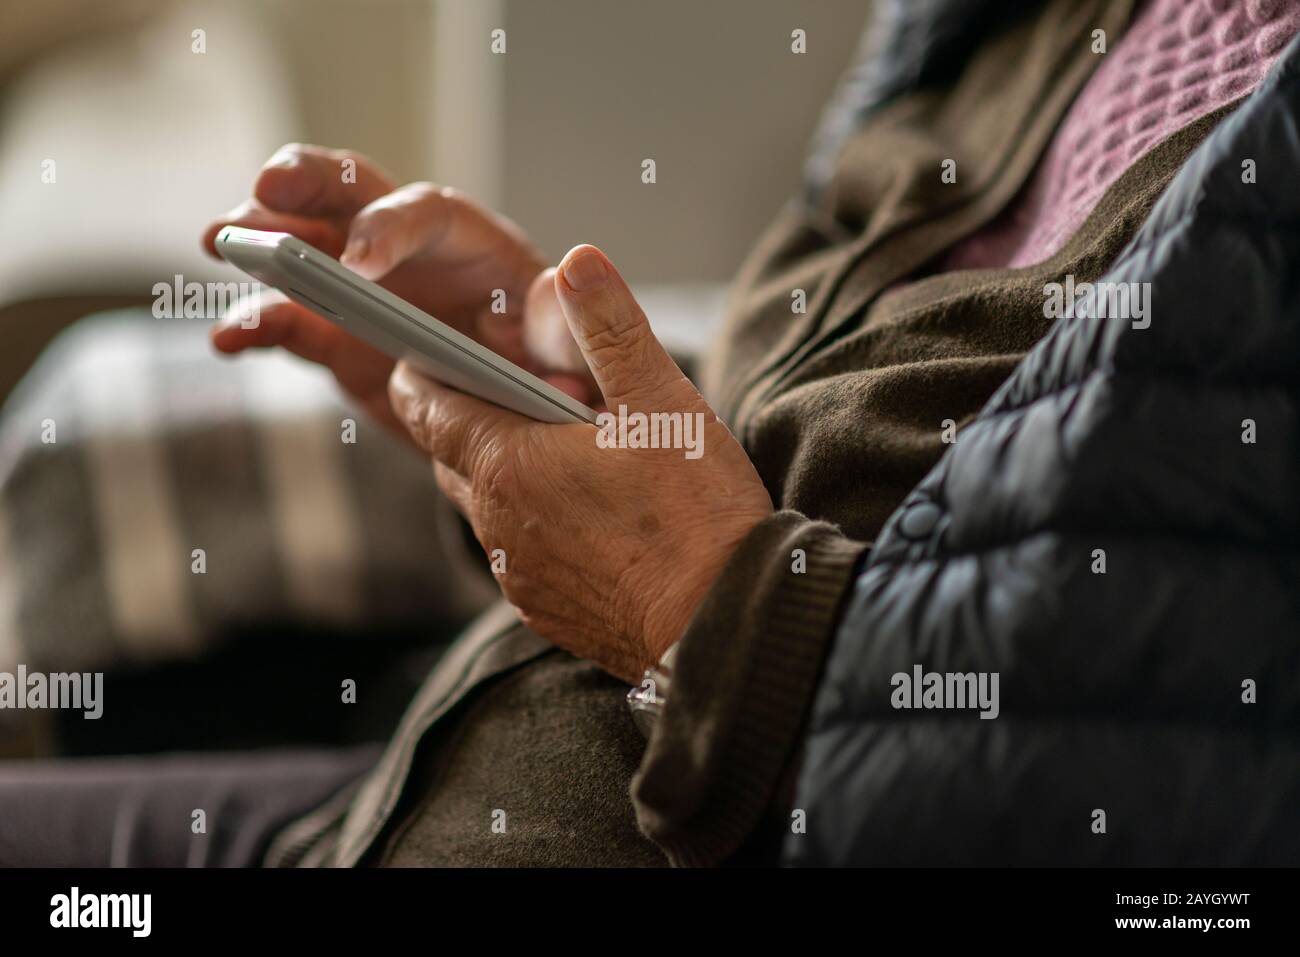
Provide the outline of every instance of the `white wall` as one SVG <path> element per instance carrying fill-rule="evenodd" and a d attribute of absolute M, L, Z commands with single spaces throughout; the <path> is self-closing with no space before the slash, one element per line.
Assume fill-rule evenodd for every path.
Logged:
<path fill-rule="evenodd" d="M 502 195 L 505 210 L 527 227 L 553 258 L 581 241 L 599 244 L 629 276 L 643 280 L 729 279 L 755 238 L 796 185 L 803 155 L 820 109 L 854 50 L 869 6 L 864 0 L 506 0 L 507 55 L 503 57 L 505 161 Z M 805 29 L 809 51 L 799 56 L 790 51 L 792 29 Z M 649 157 L 657 162 L 657 184 L 641 184 L 641 161 Z"/>

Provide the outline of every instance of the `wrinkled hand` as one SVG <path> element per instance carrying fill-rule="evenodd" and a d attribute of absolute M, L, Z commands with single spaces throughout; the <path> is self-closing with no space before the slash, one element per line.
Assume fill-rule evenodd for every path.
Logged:
<path fill-rule="evenodd" d="M 564 257 L 553 285 L 570 329 L 610 409 L 626 406 L 628 413 L 684 413 L 703 423 L 701 456 L 689 459 L 682 448 L 601 447 L 595 426 L 541 424 L 435 383 L 401 362 L 388 385 L 394 411 L 434 461 L 437 484 L 469 520 L 482 547 L 497 562 L 500 588 L 528 626 L 545 638 L 632 684 L 682 634 L 694 611 L 742 538 L 773 509 L 770 499 L 746 453 L 661 346 L 621 277 L 595 247 L 579 246 Z"/>
<path fill-rule="evenodd" d="M 202 243 L 215 256 L 215 237 L 227 225 L 290 233 L 483 344 L 585 403 L 596 400 L 596 387 L 580 358 L 555 299 L 553 275 L 518 227 L 453 190 L 419 182 L 399 188 L 368 157 L 346 151 L 292 143 L 275 153 L 258 174 L 251 199 L 208 225 Z M 342 387 L 380 421 L 406 434 L 393 416 L 386 388 L 394 363 L 388 356 L 274 290 L 265 290 L 257 301 L 257 325 L 246 323 L 254 304 L 241 302 L 211 333 L 217 350 L 232 354 L 251 348 L 279 346 L 332 370 Z M 493 312 L 495 290 L 505 291 L 504 312 Z"/>

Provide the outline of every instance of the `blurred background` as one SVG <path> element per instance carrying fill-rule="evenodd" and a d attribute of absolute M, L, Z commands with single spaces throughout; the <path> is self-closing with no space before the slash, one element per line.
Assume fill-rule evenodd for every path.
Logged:
<path fill-rule="evenodd" d="M 200 226 L 246 197 L 257 168 L 281 143 L 297 140 L 362 150 L 401 180 L 430 179 L 458 186 L 517 220 L 554 262 L 579 241 L 601 244 L 645 296 L 651 320 L 698 332 L 717 315 L 722 289 L 759 232 L 795 187 L 802 157 L 823 102 L 848 61 L 866 15 L 867 0 L 657 0 L 653 3 L 612 3 L 596 0 L 45 0 L 0 0 L 0 398 L 58 328 L 99 308 L 149 301 L 151 285 L 180 273 L 188 280 L 238 278 L 199 253 Z M 807 53 L 791 53 L 791 31 L 806 30 Z M 490 51 L 491 31 L 505 29 L 506 54 Z M 655 159 L 657 183 L 641 183 L 641 163 Z M 55 183 L 42 181 L 46 160 L 54 160 Z M 201 29 L 204 53 L 193 51 Z"/>
<path fill-rule="evenodd" d="M 578 242 L 598 243 L 621 268 L 669 347 L 697 346 L 720 317 L 726 285 L 760 232 L 798 185 L 803 156 L 823 105 L 856 47 L 869 0 L 122 0 L 0 0 L 0 400 L 8 398 L 0 418 L 0 667 L 107 671 L 110 718 L 90 723 L 66 712 L 0 712 L 0 758 L 383 739 L 446 637 L 486 598 L 446 593 L 432 548 L 444 528 L 425 462 L 363 424 L 359 455 L 339 442 L 340 419 L 354 415 L 325 371 L 274 352 L 218 363 L 206 342 L 208 320 L 154 320 L 148 310 L 156 283 L 243 279 L 199 250 L 201 228 L 248 197 L 258 167 L 282 144 L 298 140 L 365 152 L 401 181 L 432 180 L 456 186 L 518 221 L 553 263 Z M 341 674 L 367 689 L 356 710 L 337 706 Z M 190 549 L 204 547 L 212 567 L 193 575 Z M 792 31 L 805 31 L 807 52 L 792 53 Z M 656 182 L 642 183 L 643 160 L 655 160 Z M 504 30 L 505 53 L 491 50 L 495 30 Z M 57 444 L 43 437 L 57 420 Z"/>

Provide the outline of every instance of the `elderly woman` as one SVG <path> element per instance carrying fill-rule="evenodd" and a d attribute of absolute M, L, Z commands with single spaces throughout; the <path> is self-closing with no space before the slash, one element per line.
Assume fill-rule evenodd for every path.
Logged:
<path fill-rule="evenodd" d="M 375 767 L 320 784 L 320 807 L 276 832 L 266 860 L 275 864 L 706 864 L 726 862 L 1203 862 L 1300 859 L 1300 838 L 1258 795 L 1297 791 L 1300 764 L 1284 731 L 1295 701 L 1248 702 L 1242 688 L 1296 649 L 1296 610 L 1285 582 L 1296 567 L 1294 385 L 1276 355 L 1296 356 L 1295 301 L 1283 278 L 1298 244 L 1268 224 L 1295 215 L 1297 2 L 1050 0 L 1036 4 L 880 3 L 862 56 L 826 116 L 803 191 L 763 236 L 737 280 L 725 333 L 691 379 L 659 343 L 613 262 L 586 244 L 549 269 L 516 226 L 447 187 L 395 184 L 365 156 L 310 146 L 286 146 L 258 173 L 250 201 L 209 226 L 207 244 L 225 224 L 291 232 L 588 403 L 632 412 L 704 414 L 703 452 L 607 446 L 593 427 L 540 425 L 434 383 L 290 301 L 263 301 L 256 327 L 234 316 L 211 337 L 223 353 L 276 345 L 330 368 L 345 391 L 432 461 L 434 480 L 500 567 L 459 573 L 492 576 L 502 595 L 436 664 Z M 1107 282 L 1138 284 L 1143 315 L 1115 315 L 1125 298 L 1083 295 Z M 1245 419 L 1275 426 L 1268 439 L 1237 441 Z M 1231 729 L 1250 727 L 1262 746 L 1249 754 L 1234 746 Z M 625 706 L 629 685 L 647 719 L 648 744 Z M 1046 306 L 1064 287 L 1079 299 L 1064 317 Z M 1252 379 L 1268 396 L 1223 391 Z M 951 699 L 960 687 L 980 688 L 980 701 Z"/>

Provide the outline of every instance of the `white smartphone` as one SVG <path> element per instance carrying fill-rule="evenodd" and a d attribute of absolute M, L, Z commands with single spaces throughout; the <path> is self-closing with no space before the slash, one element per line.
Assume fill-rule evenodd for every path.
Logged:
<path fill-rule="evenodd" d="M 517 413 L 548 423 L 596 422 L 595 411 L 376 284 L 346 269 L 336 260 L 290 234 L 227 226 L 217 235 L 216 248 L 227 261 L 395 359 L 406 359 L 437 381 Z"/>

